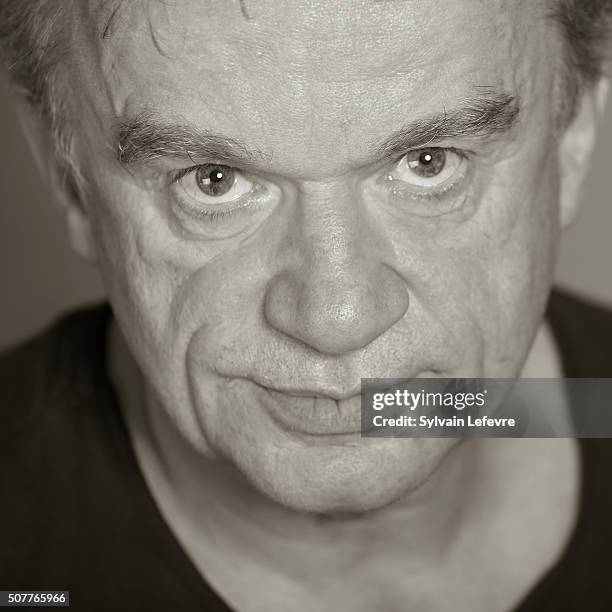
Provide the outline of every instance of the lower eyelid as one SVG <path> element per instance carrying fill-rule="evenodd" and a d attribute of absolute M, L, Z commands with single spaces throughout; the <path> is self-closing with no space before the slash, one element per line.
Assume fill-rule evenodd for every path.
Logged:
<path fill-rule="evenodd" d="M 173 196 L 179 207 L 187 214 L 204 219 L 221 219 L 248 207 L 258 205 L 261 201 L 266 191 L 265 187 L 255 182 L 253 188 L 247 193 L 234 200 L 225 203 L 221 202 L 217 205 L 193 202 L 188 202 L 186 196 L 183 196 L 178 193 Z"/>
<path fill-rule="evenodd" d="M 459 188 L 463 182 L 465 176 L 461 176 L 450 182 L 445 185 L 432 187 L 431 188 L 415 186 L 409 186 L 398 180 L 392 180 L 387 181 L 392 197 L 399 197 L 408 198 L 416 200 L 426 200 L 441 199 L 449 193 Z"/>
<path fill-rule="evenodd" d="M 444 217 L 454 213 L 458 213 L 465 209 L 470 199 L 470 194 L 466 191 L 458 191 L 454 198 L 446 198 L 443 196 L 417 197 L 411 198 L 414 203 L 408 204 L 405 197 L 398 196 L 393 208 L 403 216 L 425 217 L 426 218 Z M 403 210 L 401 204 L 405 205 Z"/>
<path fill-rule="evenodd" d="M 462 181 L 460 179 L 443 186 L 429 187 L 409 187 L 405 185 L 394 185 L 391 187 L 393 195 L 402 196 L 418 200 L 439 199 L 451 192 L 459 188 Z"/>
<path fill-rule="evenodd" d="M 178 195 L 173 198 L 177 201 L 179 206 L 189 214 L 202 218 L 225 216 L 229 215 L 248 205 L 246 202 L 241 204 L 241 202 L 246 196 L 242 196 L 235 200 L 217 205 L 204 203 L 199 203 L 188 200 L 187 196 L 182 195 Z"/>

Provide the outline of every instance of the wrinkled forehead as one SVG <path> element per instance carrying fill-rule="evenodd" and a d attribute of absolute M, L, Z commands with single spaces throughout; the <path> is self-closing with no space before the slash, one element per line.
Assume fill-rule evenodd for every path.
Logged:
<path fill-rule="evenodd" d="M 478 87 L 495 87 L 511 92 L 524 85 L 542 53 L 542 37 L 534 34 L 543 21 L 539 4 L 526 0 L 337 0 L 150 0 L 98 1 L 83 6 L 81 35 L 86 78 L 97 82 L 91 89 L 99 98 L 90 101 L 121 117 L 149 109 L 275 152 L 290 163 L 290 148 L 308 149 L 310 159 L 331 149 L 358 158 L 361 150 L 413 116 L 448 108 Z"/>

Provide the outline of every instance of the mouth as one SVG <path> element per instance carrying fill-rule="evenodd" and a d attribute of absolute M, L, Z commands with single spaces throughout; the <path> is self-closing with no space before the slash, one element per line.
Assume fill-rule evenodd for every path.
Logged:
<path fill-rule="evenodd" d="M 374 427 L 368 419 L 362 422 L 362 390 L 353 389 L 337 399 L 305 390 L 279 390 L 250 381 L 255 388 L 257 400 L 277 425 L 286 431 L 304 436 L 312 436 L 316 437 L 333 436 L 338 443 L 344 438 L 350 439 L 365 434 Z M 434 371 L 424 371 L 417 376 L 401 379 L 389 379 L 378 385 L 367 389 L 366 395 L 376 392 L 391 392 L 417 380 L 436 391 L 445 391 L 452 387 L 455 391 L 469 383 L 461 379 L 439 379 Z M 403 413 L 401 407 L 395 407 L 399 414 Z"/>
<path fill-rule="evenodd" d="M 310 436 L 341 436 L 361 434 L 362 430 L 361 419 L 361 394 L 356 394 L 344 399 L 334 399 L 329 397 L 309 396 L 301 392 L 296 395 L 256 385 L 258 399 L 271 417 L 281 428 L 290 432 Z"/>

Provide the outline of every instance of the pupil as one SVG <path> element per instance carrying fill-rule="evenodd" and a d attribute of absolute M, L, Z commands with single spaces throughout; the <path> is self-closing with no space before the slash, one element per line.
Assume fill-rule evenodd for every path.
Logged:
<path fill-rule="evenodd" d="M 224 195 L 230 191 L 233 186 L 236 179 L 234 169 L 224 166 L 209 166 L 201 166 L 196 173 L 196 181 L 199 188 L 206 195 L 215 197 Z"/>
<path fill-rule="evenodd" d="M 408 166 L 414 173 L 423 178 L 432 178 L 440 174 L 446 165 L 447 160 L 445 150 L 440 148 L 432 148 L 421 152 L 415 153 L 413 157 L 408 157 L 407 162 Z"/>

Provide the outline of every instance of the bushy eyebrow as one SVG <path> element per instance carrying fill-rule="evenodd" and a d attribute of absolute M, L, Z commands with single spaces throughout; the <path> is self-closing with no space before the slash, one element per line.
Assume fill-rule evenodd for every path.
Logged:
<path fill-rule="evenodd" d="M 520 108 L 517 98 L 509 93 L 499 92 L 489 87 L 478 87 L 476 95 L 466 100 L 456 108 L 414 120 L 395 132 L 377 148 L 378 157 L 392 157 L 413 149 L 419 149 L 445 140 L 459 138 L 469 138 L 488 139 L 510 133 L 516 125 L 520 115 Z"/>
<path fill-rule="evenodd" d="M 189 158 L 193 160 L 203 159 L 212 160 L 230 165 L 250 165 L 270 159 L 270 155 L 264 154 L 261 150 L 249 148 L 243 143 L 230 137 L 204 130 L 197 129 L 190 125 L 177 122 L 166 122 L 151 111 L 144 111 L 130 119 L 118 122 L 116 155 L 119 162 L 126 166 L 150 162 L 163 157 L 172 157 Z"/>
<path fill-rule="evenodd" d="M 121 164 L 127 166 L 142 164 L 166 157 L 187 158 L 195 163 L 203 159 L 241 167 L 255 166 L 263 162 L 270 162 L 272 156 L 231 137 L 196 128 L 189 124 L 164 120 L 152 111 L 144 111 L 131 118 L 119 119 L 116 140 L 116 157 Z M 485 139 L 509 133 L 516 124 L 519 117 L 519 105 L 515 97 L 506 93 L 496 92 L 490 88 L 479 88 L 477 94 L 454 109 L 415 119 L 392 134 L 373 150 L 374 161 L 393 157 L 414 149 L 430 146 L 443 140 L 460 137 Z"/>

